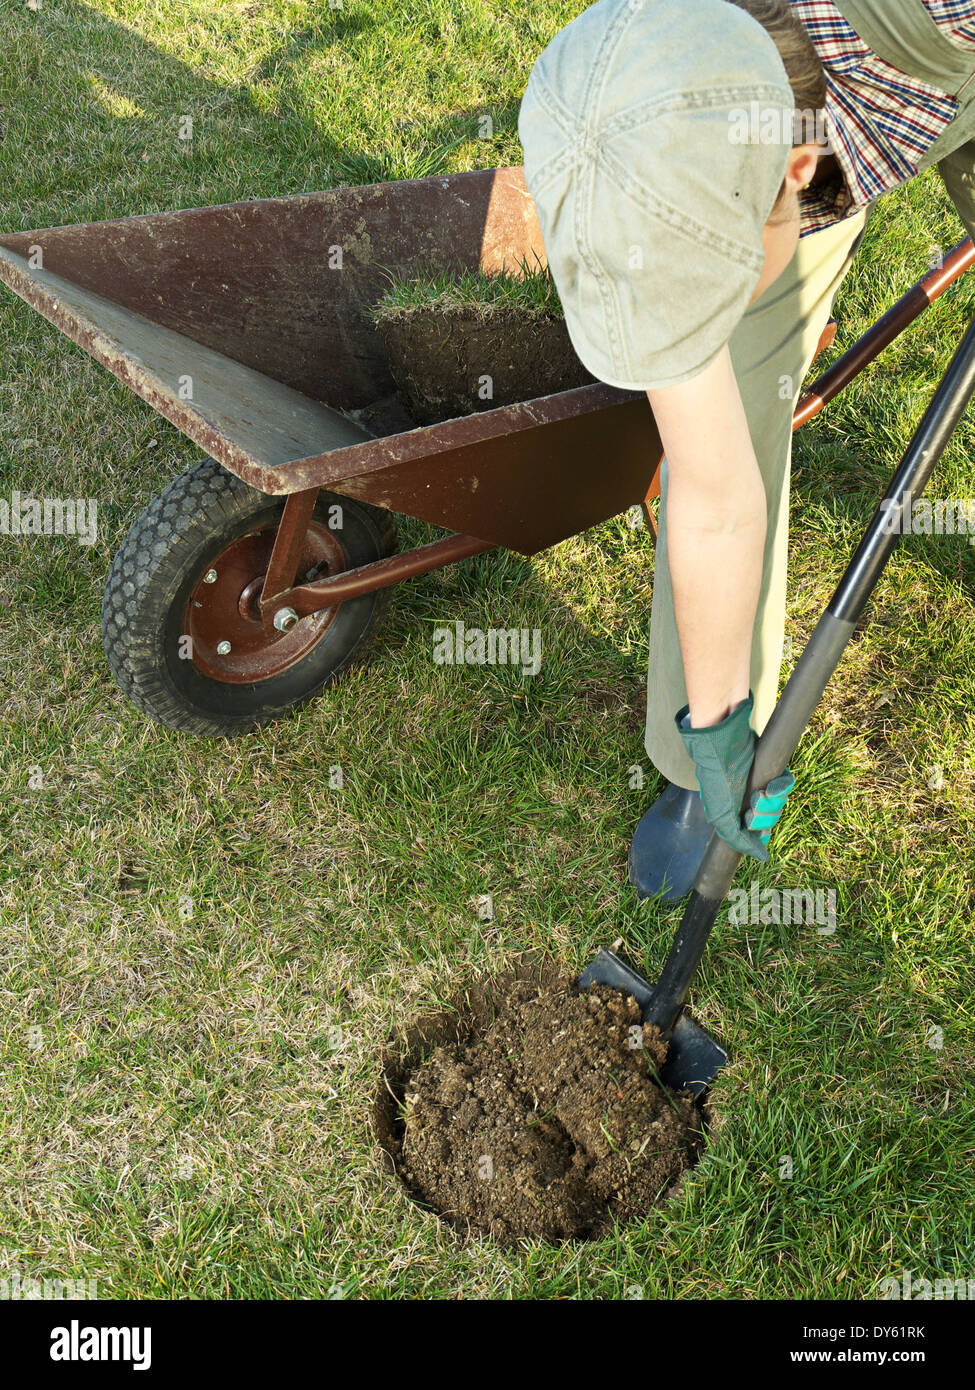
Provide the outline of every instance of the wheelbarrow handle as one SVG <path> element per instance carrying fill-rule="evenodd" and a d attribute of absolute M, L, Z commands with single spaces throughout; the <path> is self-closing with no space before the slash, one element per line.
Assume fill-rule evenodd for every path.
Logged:
<path fill-rule="evenodd" d="M 899 539 L 901 518 L 926 485 L 975 390 L 975 323 L 973 319 L 956 351 L 862 539 L 800 657 L 756 745 L 746 798 L 784 772 L 837 666 L 862 611 Z M 720 908 L 732 884 L 741 854 L 713 833 L 668 957 L 643 1017 L 656 1025 L 666 1037 L 675 1025 Z"/>

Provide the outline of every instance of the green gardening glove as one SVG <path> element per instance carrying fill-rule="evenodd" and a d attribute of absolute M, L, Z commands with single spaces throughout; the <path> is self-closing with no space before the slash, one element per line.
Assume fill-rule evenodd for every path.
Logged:
<path fill-rule="evenodd" d="M 752 793 L 742 822 L 741 811 L 754 759 L 757 738 L 749 723 L 753 705 L 752 691 L 722 722 L 702 728 L 690 728 L 682 723 L 689 712 L 687 704 L 674 717 L 687 751 L 693 760 L 705 816 L 722 839 L 733 848 L 764 862 L 769 859 L 767 846 L 771 831 L 778 820 L 796 780 L 789 769 L 766 786 Z"/>

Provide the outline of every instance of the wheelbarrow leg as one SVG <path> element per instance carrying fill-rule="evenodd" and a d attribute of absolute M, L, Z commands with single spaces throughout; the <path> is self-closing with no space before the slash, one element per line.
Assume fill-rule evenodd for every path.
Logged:
<path fill-rule="evenodd" d="M 260 598 L 260 607 L 267 626 L 270 617 L 267 605 L 294 586 L 299 559 L 320 489 L 315 487 L 303 491 L 289 494 L 275 538 Z"/>
<path fill-rule="evenodd" d="M 644 518 L 654 546 L 657 542 L 657 524 L 655 516 L 649 505 L 650 501 L 660 496 L 661 489 L 660 484 L 660 472 L 661 466 L 659 462 L 656 468 L 647 493 L 641 504 Z"/>

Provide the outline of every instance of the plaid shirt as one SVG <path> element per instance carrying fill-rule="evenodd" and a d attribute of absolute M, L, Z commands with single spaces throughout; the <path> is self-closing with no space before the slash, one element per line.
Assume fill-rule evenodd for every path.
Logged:
<path fill-rule="evenodd" d="M 800 193 L 800 236 L 807 235 L 855 213 L 884 193 L 913 177 L 922 158 L 957 112 L 957 104 L 949 94 L 899 70 L 874 54 L 829 0 L 789 0 L 821 58 L 827 77 L 826 129 L 844 180 L 829 184 L 814 185 Z M 975 53 L 975 0 L 923 0 L 932 20 L 958 45 Z"/>

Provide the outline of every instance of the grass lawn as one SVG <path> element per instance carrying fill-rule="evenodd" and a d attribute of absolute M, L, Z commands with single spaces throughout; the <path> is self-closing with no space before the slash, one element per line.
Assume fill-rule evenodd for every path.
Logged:
<path fill-rule="evenodd" d="M 648 533 L 617 518 L 530 560 L 498 552 L 396 588 L 375 661 L 293 718 L 240 740 L 197 741 L 146 721 L 115 689 L 101 651 L 98 605 L 111 558 L 137 512 L 201 455 L 183 436 L 6 290 L 0 296 L 0 492 L 99 499 L 98 541 L 0 539 L 0 1275 L 96 1279 L 100 1298 L 864 1298 L 887 1277 L 973 1278 L 973 945 L 975 792 L 975 547 L 959 536 L 904 537 L 792 763 L 798 781 L 767 866 L 744 862 L 737 884 L 835 890 L 836 927 L 719 922 L 692 1001 L 697 1014 L 733 1054 L 713 1093 L 719 1119 L 705 1157 L 677 1200 L 597 1243 L 507 1248 L 459 1237 L 413 1205 L 383 1172 L 369 1130 L 381 1048 L 399 1026 L 483 968 L 546 959 L 574 971 L 617 936 L 651 976 L 662 962 L 681 909 L 638 903 L 625 878 L 629 835 L 660 787 L 643 751 L 644 680 L 655 553 Z M 531 63 L 581 5 L 221 0 L 0 0 L 0 230 L 7 231 L 521 162 L 515 118 Z M 972 273 L 796 438 L 788 635 L 799 654 L 975 307 Z M 963 231 L 934 170 L 883 200 L 838 300 L 838 354 Z M 443 667 L 432 660 L 431 627 L 460 617 L 467 625 L 541 628 L 546 658 L 534 678 L 505 667 Z M 928 490 L 931 497 L 972 497 L 975 426 L 969 411 Z M 434 529 L 404 519 L 403 547 L 435 538 Z"/>

